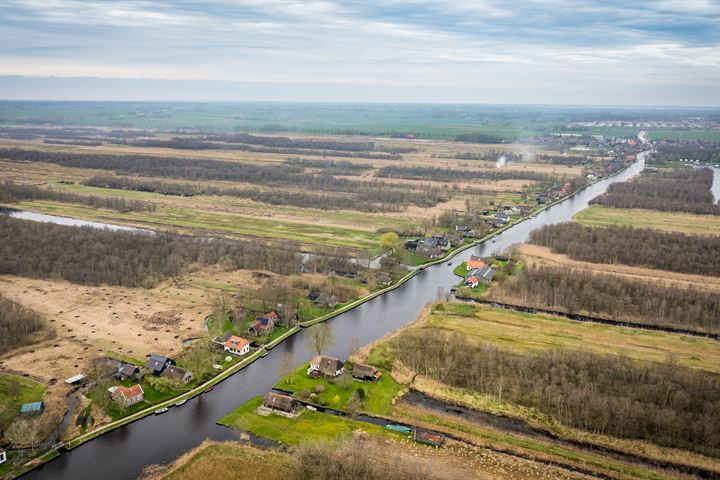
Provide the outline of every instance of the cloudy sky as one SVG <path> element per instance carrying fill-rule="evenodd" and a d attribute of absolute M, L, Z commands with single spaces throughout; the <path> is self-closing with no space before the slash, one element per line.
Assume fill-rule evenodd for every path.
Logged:
<path fill-rule="evenodd" d="M 168 1 L 0 0 L 0 98 L 235 100 L 300 100 L 648 105 L 720 105 L 720 0 L 651 1 L 465 0 L 451 2 L 415 0 L 301 1 L 286 0 Z"/>

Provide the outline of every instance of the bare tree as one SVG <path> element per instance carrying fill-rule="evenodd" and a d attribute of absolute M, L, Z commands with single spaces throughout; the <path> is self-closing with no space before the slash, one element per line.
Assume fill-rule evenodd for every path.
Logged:
<path fill-rule="evenodd" d="M 332 332 L 327 324 L 321 323 L 313 326 L 308 329 L 308 341 L 311 348 L 319 355 L 328 348 L 334 345 L 335 341 Z"/>
<path fill-rule="evenodd" d="M 291 375 L 293 371 L 294 363 L 293 356 L 289 351 L 285 350 L 279 366 L 279 372 L 280 377 L 284 379 L 285 383 L 291 383 Z"/>

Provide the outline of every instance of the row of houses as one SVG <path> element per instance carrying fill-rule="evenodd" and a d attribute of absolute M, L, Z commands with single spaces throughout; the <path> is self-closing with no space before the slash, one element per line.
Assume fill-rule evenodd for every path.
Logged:
<path fill-rule="evenodd" d="M 404 243 L 404 248 L 408 250 L 413 251 L 420 256 L 430 258 L 438 258 L 444 256 L 452 247 L 461 245 L 463 242 L 463 236 L 457 235 L 439 235 L 439 234 L 421 239 L 409 240 Z"/>

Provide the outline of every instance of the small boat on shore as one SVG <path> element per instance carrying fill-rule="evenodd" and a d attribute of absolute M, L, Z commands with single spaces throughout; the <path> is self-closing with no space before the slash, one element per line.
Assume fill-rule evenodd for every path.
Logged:
<path fill-rule="evenodd" d="M 164 413 L 168 411 L 169 410 L 166 406 L 155 411 L 155 415 L 159 415 Z"/>
<path fill-rule="evenodd" d="M 181 406 L 187 402 L 187 399 L 184 399 L 180 401 L 175 404 L 175 406 Z"/>
<path fill-rule="evenodd" d="M 207 389 L 202 392 L 204 393 L 209 393 L 213 391 L 214 389 L 214 387 L 211 387 L 207 388 Z"/>
<path fill-rule="evenodd" d="M 264 351 L 260 356 L 262 359 L 262 357 L 266 357 L 268 355 L 268 351 Z"/>

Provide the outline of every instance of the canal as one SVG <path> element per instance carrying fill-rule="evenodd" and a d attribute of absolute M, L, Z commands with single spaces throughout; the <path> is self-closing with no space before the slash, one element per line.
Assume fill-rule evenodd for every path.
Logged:
<path fill-rule="evenodd" d="M 151 416 L 113 431 L 68 452 L 24 477 L 29 479 L 108 480 L 137 478 L 146 465 L 169 462 L 207 439 L 228 440 L 237 438 L 230 429 L 216 425 L 215 421 L 255 396 L 264 395 L 276 382 L 280 375 L 283 356 L 290 353 L 296 366 L 306 361 L 314 354 L 308 347 L 302 331 L 271 350 L 267 357 L 262 358 L 216 386 L 213 391 L 190 400 L 184 405 L 159 416 Z M 469 258 L 471 254 L 486 256 L 503 250 L 512 245 L 525 242 L 531 231 L 544 225 L 568 221 L 578 212 L 587 207 L 590 200 L 604 192 L 611 183 L 624 181 L 644 169 L 644 154 L 639 154 L 637 162 L 616 176 L 597 182 L 574 196 L 503 232 L 492 240 L 462 252 L 453 259 L 450 265 L 446 262 L 426 269 L 399 288 L 378 297 L 328 321 L 336 342 L 327 354 L 343 359 L 348 357 L 353 339 L 363 346 L 412 321 L 427 303 L 437 299 L 438 295 L 448 291 L 459 280 L 452 273 L 453 268 Z"/>

